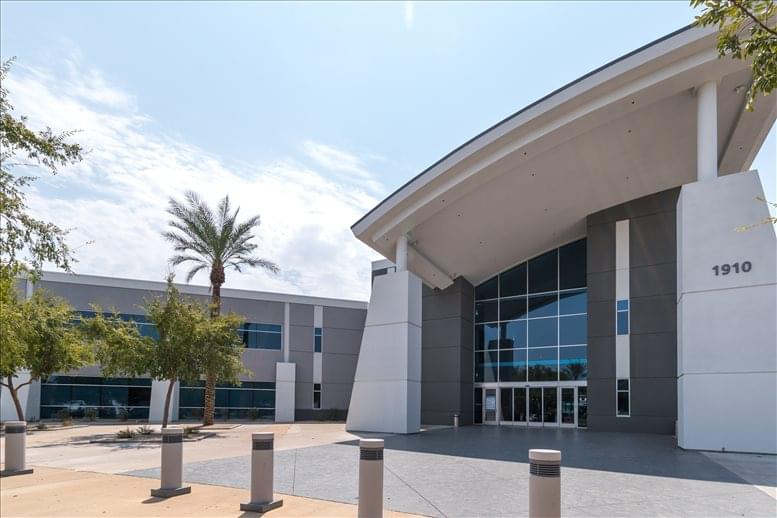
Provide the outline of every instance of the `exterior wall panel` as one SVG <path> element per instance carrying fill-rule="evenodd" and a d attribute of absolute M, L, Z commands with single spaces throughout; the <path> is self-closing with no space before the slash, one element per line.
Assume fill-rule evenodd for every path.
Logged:
<path fill-rule="evenodd" d="M 588 404 L 588 428 L 593 430 L 674 434 L 674 425 L 677 415 L 677 367 L 676 262 L 676 206 L 680 189 L 673 189 L 642 198 L 590 215 L 587 219 L 589 319 L 588 323 L 589 357 Z M 630 392 L 630 417 L 616 417 L 615 386 L 615 221 L 629 219 L 629 256 L 630 344 L 629 348 Z"/>

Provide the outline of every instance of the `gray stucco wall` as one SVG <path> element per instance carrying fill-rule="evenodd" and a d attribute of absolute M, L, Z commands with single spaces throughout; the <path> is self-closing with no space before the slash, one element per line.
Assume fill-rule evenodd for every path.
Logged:
<path fill-rule="evenodd" d="M 623 204 L 591 215 L 587 218 L 588 310 L 588 426 L 591 430 L 659 433 L 674 434 L 677 413 L 676 262 L 676 205 L 680 189 L 672 189 Z M 630 341 L 631 417 L 616 417 L 615 360 L 615 221 L 629 218 L 630 290 Z"/>
<path fill-rule="evenodd" d="M 422 369 L 421 422 L 425 424 L 452 424 L 452 415 L 459 412 L 461 424 L 472 424 L 473 372 L 473 333 L 474 287 L 467 281 L 460 277 L 450 286 L 444 290 L 434 290 L 424 285 L 422 303 Z"/>

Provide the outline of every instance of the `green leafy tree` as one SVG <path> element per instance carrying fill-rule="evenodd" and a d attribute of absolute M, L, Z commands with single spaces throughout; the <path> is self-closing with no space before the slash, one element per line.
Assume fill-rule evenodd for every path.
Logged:
<path fill-rule="evenodd" d="M 169 410 L 172 392 L 177 381 L 198 381 L 209 367 L 220 381 L 237 383 L 241 373 L 246 372 L 241 360 L 242 344 L 237 330 L 242 318 L 232 314 L 210 318 L 208 307 L 195 300 L 182 297 L 179 291 L 169 277 L 165 295 L 146 302 L 145 310 L 149 321 L 156 326 L 157 338 L 140 336 L 135 323 L 122 321 L 118 316 L 103 316 L 97 310 L 97 316 L 87 321 L 84 325 L 89 335 L 97 345 L 97 358 L 101 364 L 104 375 L 137 377 L 147 375 L 170 382 L 165 397 L 162 426 L 166 427 L 169 421 Z"/>
<path fill-rule="evenodd" d="M 82 149 L 79 144 L 66 142 L 75 132 L 56 133 L 49 128 L 38 132 L 30 129 L 24 116 L 16 117 L 4 84 L 13 60 L 7 60 L 0 65 L 0 273 L 15 275 L 26 270 L 36 276 L 40 275 L 44 262 L 49 262 L 69 272 L 73 256 L 65 240 L 67 232 L 53 223 L 34 218 L 29 214 L 24 190 L 38 177 L 15 174 L 18 169 L 41 168 L 55 175 L 59 167 L 79 162 L 82 158 Z"/>
<path fill-rule="evenodd" d="M 777 4 L 772 0 L 691 0 L 690 5 L 694 8 L 702 7 L 702 13 L 696 17 L 696 24 L 700 26 L 717 25 L 719 32 L 717 46 L 720 57 L 729 56 L 750 61 L 753 78 L 747 94 L 747 109 L 752 111 L 757 94 L 769 95 L 777 86 Z"/>
<path fill-rule="evenodd" d="M 56 372 L 74 370 L 92 361 L 92 350 L 73 323 L 75 316 L 72 308 L 68 303 L 41 290 L 36 290 L 30 299 L 23 300 L 18 296 L 14 277 L 5 272 L 0 274 L 0 355 L 0 384 L 8 390 L 14 403 L 19 420 L 25 420 L 24 412 L 19 399 L 19 390 L 35 381 L 44 379 Z M 15 385 L 14 381 L 24 371 L 28 371 L 31 379 Z"/>
<path fill-rule="evenodd" d="M 211 317 L 217 317 L 221 312 L 221 288 L 225 281 L 226 269 L 233 269 L 239 272 L 248 267 L 258 267 L 274 273 L 279 271 L 278 265 L 269 260 L 256 257 L 254 253 L 258 246 L 250 241 L 255 237 L 254 231 L 260 224 L 260 216 L 256 215 L 242 222 L 238 222 L 239 208 L 232 210 L 228 196 L 222 199 L 214 212 L 196 193 L 190 191 L 185 194 L 183 203 L 172 198 L 169 200 L 168 213 L 173 217 L 169 223 L 171 228 L 162 235 L 173 244 L 175 254 L 169 259 L 173 266 L 190 262 L 192 266 L 185 279 L 188 283 L 199 271 L 208 270 L 211 289 Z M 203 423 L 207 425 L 213 423 L 215 408 L 215 387 L 218 373 L 212 369 L 217 366 L 212 363 L 206 375 Z"/>

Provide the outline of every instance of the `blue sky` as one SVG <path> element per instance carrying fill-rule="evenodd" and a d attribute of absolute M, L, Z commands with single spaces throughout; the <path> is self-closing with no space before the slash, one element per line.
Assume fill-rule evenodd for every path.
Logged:
<path fill-rule="evenodd" d="M 1 3 L 1 57 L 18 56 L 8 84 L 17 112 L 28 114 L 33 124 L 49 123 L 57 129 L 80 128 L 77 138 L 91 150 L 84 164 L 53 179 L 42 179 L 30 199 L 32 209 L 73 229 L 71 243 L 79 247 L 77 272 L 162 279 L 169 249 L 157 234 L 165 227 L 164 200 L 192 187 L 212 201 L 229 192 L 246 213 L 262 213 L 262 254 L 279 262 L 284 272 L 278 277 L 258 273 L 232 276 L 228 286 L 322 295 L 365 298 L 369 288 L 369 260 L 376 256 L 352 238 L 348 227 L 374 204 L 437 159 L 492 124 L 560 86 L 621 55 L 689 23 L 694 15 L 686 2 L 515 3 L 294 3 Z M 767 196 L 776 198 L 774 129 L 754 165 L 762 171 Z"/>

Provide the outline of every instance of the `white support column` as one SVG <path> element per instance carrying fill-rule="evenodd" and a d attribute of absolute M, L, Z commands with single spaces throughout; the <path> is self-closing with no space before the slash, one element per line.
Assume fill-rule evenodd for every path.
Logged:
<path fill-rule="evenodd" d="M 718 174 L 717 117 L 717 82 L 709 81 L 698 87 L 697 92 L 697 181 L 704 181 L 717 178 Z"/>
<path fill-rule="evenodd" d="M 278 362 L 276 365 L 276 384 L 275 407 L 275 422 L 282 423 L 292 423 L 295 419 L 295 395 L 296 367 L 296 363 L 284 363 Z"/>
<path fill-rule="evenodd" d="M 407 236 L 404 234 L 397 239 L 396 246 L 396 258 L 395 262 L 396 266 L 396 271 L 398 272 L 407 271 L 408 241 Z"/>
<path fill-rule="evenodd" d="M 289 362 L 290 356 L 290 305 L 287 301 L 284 305 L 284 320 L 282 338 L 282 342 L 284 362 Z"/>

